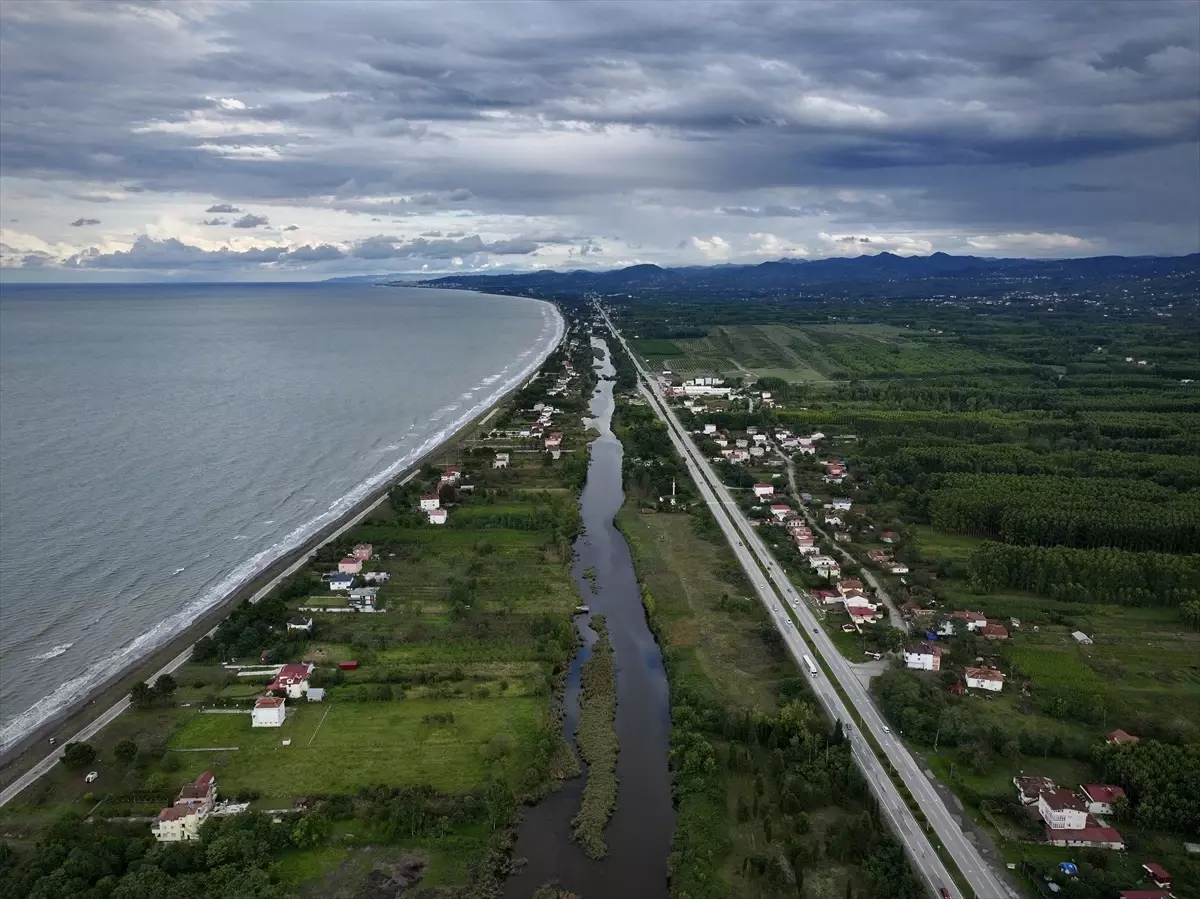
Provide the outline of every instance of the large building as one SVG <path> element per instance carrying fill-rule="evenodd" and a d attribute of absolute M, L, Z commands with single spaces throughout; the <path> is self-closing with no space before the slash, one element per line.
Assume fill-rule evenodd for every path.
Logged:
<path fill-rule="evenodd" d="M 265 696 L 257 698 L 252 713 L 252 727 L 279 727 L 284 724 L 286 716 L 286 700 L 282 697 Z"/>
<path fill-rule="evenodd" d="M 927 643 L 908 647 L 903 651 L 904 661 L 907 668 L 918 670 L 939 671 L 941 663 L 942 647 Z"/>
<path fill-rule="evenodd" d="M 1041 791 L 1038 800 L 1038 811 L 1048 828 L 1055 830 L 1083 830 L 1087 825 L 1087 806 L 1081 799 L 1069 790 L 1058 788 Z"/>
<path fill-rule="evenodd" d="M 216 796 L 215 774 L 206 770 L 195 782 L 183 786 L 173 806 L 161 810 L 151 825 L 152 835 L 160 842 L 190 841 L 199 839 L 200 826 L 214 808 Z"/>

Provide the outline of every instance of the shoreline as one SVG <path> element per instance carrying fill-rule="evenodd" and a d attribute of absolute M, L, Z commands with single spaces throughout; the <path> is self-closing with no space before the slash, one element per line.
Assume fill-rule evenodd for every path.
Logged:
<path fill-rule="evenodd" d="M 89 691 L 84 696 L 34 728 L 0 756 L 0 808 L 8 803 L 56 765 L 63 747 L 70 741 L 87 739 L 128 708 L 128 694 L 134 685 L 179 668 L 187 661 L 196 642 L 217 627 L 235 605 L 246 599 L 258 601 L 307 561 L 312 553 L 359 523 L 386 501 L 391 489 L 412 479 L 425 463 L 461 443 L 472 431 L 489 419 L 538 373 L 547 358 L 560 348 L 566 336 L 565 320 L 552 302 L 537 300 L 550 306 L 558 320 L 558 339 L 551 343 L 532 368 L 493 401 L 441 441 L 305 541 L 266 566 L 203 613 L 176 636 Z M 58 742 L 49 756 L 42 756 L 52 736 Z"/>

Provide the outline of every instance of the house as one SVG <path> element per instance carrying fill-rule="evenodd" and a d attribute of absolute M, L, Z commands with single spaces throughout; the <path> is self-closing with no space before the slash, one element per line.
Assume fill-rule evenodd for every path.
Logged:
<path fill-rule="evenodd" d="M 747 449 L 749 446 L 749 441 L 744 438 L 736 438 L 735 441 L 735 447 L 739 449 Z"/>
<path fill-rule="evenodd" d="M 1092 645 L 1093 641 L 1092 638 L 1080 631 L 1076 631 L 1071 634 L 1080 645 Z"/>
<path fill-rule="evenodd" d="M 1042 791 L 1055 789 L 1056 785 L 1052 779 L 1043 776 L 1029 775 L 1022 775 L 1013 778 L 1013 783 L 1018 793 L 1018 798 L 1022 805 L 1029 806 L 1036 804 Z"/>
<path fill-rule="evenodd" d="M 809 493 L 801 493 L 800 498 L 803 503 L 808 504 L 812 502 L 814 497 Z"/>
<path fill-rule="evenodd" d="M 843 597 L 851 595 L 862 595 L 864 588 L 862 581 L 857 579 L 846 579 L 838 581 L 837 588 L 838 591 Z"/>
<path fill-rule="evenodd" d="M 1067 789 L 1057 788 L 1042 791 L 1038 798 L 1038 812 L 1049 829 L 1056 830 L 1082 830 L 1088 826 L 1087 808 L 1082 799 Z"/>
<path fill-rule="evenodd" d="M 937 633 L 942 636 L 950 636 L 954 634 L 956 622 L 962 622 L 968 631 L 975 632 L 980 631 L 987 623 L 987 619 L 982 613 L 967 611 L 955 611 L 939 627 Z"/>
<path fill-rule="evenodd" d="M 365 571 L 360 574 L 363 579 L 369 583 L 386 583 L 390 578 L 390 573 L 381 571 L 373 571 L 369 572 Z"/>
<path fill-rule="evenodd" d="M 886 569 L 890 574 L 897 575 L 901 575 L 909 573 L 909 568 L 906 564 L 892 561 L 886 565 Z"/>
<path fill-rule="evenodd" d="M 206 771 L 192 783 L 183 787 L 173 805 L 162 810 L 151 824 L 151 832 L 158 842 L 179 842 L 199 839 L 200 825 L 210 814 L 215 804 L 216 794 L 215 777 L 211 771 Z"/>
<path fill-rule="evenodd" d="M 364 587 L 352 589 L 349 593 L 349 603 L 352 607 L 359 608 L 374 608 L 379 587 Z"/>
<path fill-rule="evenodd" d="M 286 714 L 286 700 L 282 697 L 264 696 L 256 699 L 252 714 L 252 727 L 278 727 L 284 725 Z"/>
<path fill-rule="evenodd" d="M 354 575 L 348 574 L 338 574 L 330 577 L 329 581 L 330 589 L 334 591 L 348 591 L 352 586 L 354 579 Z"/>
<path fill-rule="evenodd" d="M 357 574 L 362 570 L 362 560 L 352 556 L 348 556 L 340 561 L 338 565 L 338 569 L 339 573 L 352 575 Z"/>
<path fill-rule="evenodd" d="M 834 498 L 831 504 L 834 509 L 840 511 L 849 511 L 852 506 L 852 501 L 848 498 Z"/>
<path fill-rule="evenodd" d="M 926 643 L 907 647 L 903 652 L 905 667 L 916 670 L 939 671 L 941 662 L 942 647 L 932 644 Z"/>
<path fill-rule="evenodd" d="M 761 446 L 767 444 L 768 440 L 768 436 L 764 434 L 760 434 L 754 433 L 752 437 L 753 442 Z M 748 431 L 749 434 L 749 428 Z"/>
<path fill-rule="evenodd" d="M 301 698 L 308 689 L 308 679 L 314 665 L 308 662 L 284 664 L 275 676 L 275 680 L 265 688 L 270 692 L 281 692 L 292 698 Z"/>
<path fill-rule="evenodd" d="M 358 662 L 355 660 L 344 660 L 338 662 L 338 669 L 345 671 L 350 671 L 358 669 Z"/>
<path fill-rule="evenodd" d="M 857 625 L 873 623 L 881 618 L 881 613 L 874 607 L 862 605 L 852 605 L 847 601 L 846 606 L 846 610 L 852 622 Z"/>
<path fill-rule="evenodd" d="M 1143 869 L 1156 886 L 1162 889 L 1170 890 L 1172 883 L 1172 878 L 1169 872 L 1164 869 L 1161 865 L 1155 862 L 1148 862 L 1142 866 Z"/>
<path fill-rule="evenodd" d="M 440 497 L 436 494 L 425 494 L 420 497 L 420 510 L 429 512 L 440 508 Z"/>
<path fill-rule="evenodd" d="M 853 538 L 848 532 L 843 531 L 839 531 L 834 534 L 833 538 L 836 542 L 843 543 L 851 543 Z"/>
<path fill-rule="evenodd" d="M 1045 833 L 1048 844 L 1058 847 L 1072 847 L 1103 848 L 1121 851 L 1125 846 L 1122 835 L 1113 828 L 1101 825 L 1093 818 L 1089 818 L 1089 826 L 1078 829 L 1058 829 L 1046 828 Z"/>
<path fill-rule="evenodd" d="M 306 693 L 306 697 L 309 702 L 319 702 L 323 701 L 325 693 L 325 689 L 323 688 L 310 687 Z"/>
<path fill-rule="evenodd" d="M 899 541 L 899 536 L 896 532 L 890 531 L 884 531 L 881 535 L 881 541 L 886 544 L 894 544 Z"/>
<path fill-rule="evenodd" d="M 749 453 L 752 458 L 760 458 L 765 457 L 766 451 L 761 445 L 754 445 L 749 448 Z"/>
<path fill-rule="evenodd" d="M 966 685 L 970 689 L 982 689 L 998 693 L 1003 688 L 1005 677 L 1003 673 L 991 668 L 965 668 Z"/>
<path fill-rule="evenodd" d="M 312 626 L 312 617 L 305 619 L 292 619 L 287 622 L 287 631 L 298 631 L 311 632 Z"/>
<path fill-rule="evenodd" d="M 826 513 L 823 518 L 823 523 L 830 526 L 839 527 L 843 526 L 844 523 L 842 519 L 838 516 Z"/>
<path fill-rule="evenodd" d="M 428 512 L 428 519 L 429 523 L 437 525 L 444 525 L 448 519 L 448 512 L 444 509 L 436 509 Z"/>
<path fill-rule="evenodd" d="M 1113 815 L 1113 802 L 1119 797 L 1125 797 L 1125 791 L 1119 786 L 1104 784 L 1081 784 L 1080 791 L 1087 804 L 1088 812 L 1094 815 Z"/>
<path fill-rule="evenodd" d="M 544 442 L 547 449 L 559 448 L 561 445 L 563 436 L 561 432 L 553 432 L 545 437 Z"/>
<path fill-rule="evenodd" d="M 717 430 L 717 425 L 713 423 L 707 423 L 703 425 L 703 434 L 708 435 L 712 435 L 716 434 Z"/>
<path fill-rule="evenodd" d="M 793 510 L 787 504 L 771 504 L 768 509 L 774 517 L 779 521 L 783 521 Z"/>
<path fill-rule="evenodd" d="M 497 453 L 493 461 L 493 469 L 502 469 L 508 467 L 510 459 L 510 454 L 506 453 Z"/>
<path fill-rule="evenodd" d="M 445 484 L 457 484 L 461 477 L 461 470 L 456 468 L 449 468 L 440 474 L 440 483 Z"/>
<path fill-rule="evenodd" d="M 1003 625 L 997 624 L 987 624 L 981 629 L 981 634 L 985 639 L 992 640 L 1008 640 L 1010 635 L 1008 630 Z"/>
<path fill-rule="evenodd" d="M 844 601 L 840 594 L 832 590 L 819 589 L 812 591 L 813 598 L 823 605 L 835 605 L 840 604 Z"/>
<path fill-rule="evenodd" d="M 371 559 L 373 554 L 373 546 L 370 544 L 357 544 L 353 549 L 351 555 L 355 558 L 365 562 Z"/>
<path fill-rule="evenodd" d="M 753 491 L 756 497 L 761 499 L 772 496 L 775 492 L 774 485 L 767 483 L 756 483 L 753 487 Z"/>
<path fill-rule="evenodd" d="M 1106 735 L 1105 741 L 1109 744 L 1116 744 L 1135 743 L 1139 742 L 1139 737 L 1130 734 L 1119 728 Z"/>

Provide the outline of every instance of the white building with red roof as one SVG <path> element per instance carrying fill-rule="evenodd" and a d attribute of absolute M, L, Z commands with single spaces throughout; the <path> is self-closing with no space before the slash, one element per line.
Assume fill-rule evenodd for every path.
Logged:
<path fill-rule="evenodd" d="M 934 644 L 926 643 L 908 647 L 903 651 L 903 656 L 906 667 L 915 670 L 940 671 L 942 648 Z"/>
<path fill-rule="evenodd" d="M 309 676 L 315 665 L 307 662 L 284 664 L 275 676 L 275 680 L 267 687 L 267 692 L 283 693 L 290 698 L 302 698 L 309 687 Z"/>
<path fill-rule="evenodd" d="M 1095 815 L 1113 815 L 1113 803 L 1120 797 L 1125 797 L 1125 791 L 1120 787 L 1115 785 L 1090 783 L 1080 785 L 1080 791 L 1086 802 L 1089 813 Z"/>
<path fill-rule="evenodd" d="M 460 480 L 462 472 L 457 468 L 449 468 L 440 474 L 440 483 L 449 484 L 456 484 Z"/>
<path fill-rule="evenodd" d="M 950 636 L 954 634 L 956 623 L 961 622 L 968 631 L 975 632 L 982 630 L 988 623 L 985 615 L 977 612 L 960 610 L 951 613 L 948 619 L 939 626 L 937 633 L 943 636 Z"/>
<path fill-rule="evenodd" d="M 1143 869 L 1150 878 L 1159 888 L 1169 890 L 1172 885 L 1172 876 L 1164 867 L 1156 862 L 1148 862 L 1142 866 Z"/>
<path fill-rule="evenodd" d="M 216 794 L 215 775 L 210 771 L 206 771 L 193 782 L 183 787 L 173 805 L 160 811 L 151 825 L 151 832 L 158 842 L 190 841 L 199 839 L 200 825 L 214 809 Z"/>
<path fill-rule="evenodd" d="M 286 716 L 286 700 L 282 697 L 265 696 L 257 698 L 252 713 L 252 727 L 278 727 L 284 724 Z"/>
<path fill-rule="evenodd" d="M 760 482 L 753 485 L 753 491 L 758 498 L 764 498 L 772 496 L 775 492 L 775 488 L 773 484 Z"/>
<path fill-rule="evenodd" d="M 364 562 L 370 560 L 373 555 L 373 545 L 364 543 L 356 545 L 353 549 L 351 555 L 355 558 Z"/>
<path fill-rule="evenodd" d="M 428 512 L 428 519 L 429 523 L 437 525 L 444 525 L 448 519 L 448 512 L 444 509 L 436 509 Z"/>
<path fill-rule="evenodd" d="M 790 506 L 783 504 L 770 504 L 769 510 L 776 520 L 782 521 L 793 511 Z"/>
<path fill-rule="evenodd" d="M 440 508 L 440 497 L 435 493 L 433 494 L 425 494 L 420 497 L 419 506 L 420 510 L 429 512 Z"/>
<path fill-rule="evenodd" d="M 1048 828 L 1055 830 L 1082 830 L 1088 826 L 1087 806 L 1082 799 L 1067 789 L 1057 788 L 1041 791 L 1038 800 L 1038 812 Z"/>
<path fill-rule="evenodd" d="M 546 449 L 557 448 L 561 446 L 563 436 L 561 432 L 555 432 L 548 434 L 545 438 L 545 445 Z"/>
<path fill-rule="evenodd" d="M 966 687 L 973 689 L 981 689 L 993 692 L 1002 691 L 1005 680 L 1005 674 L 992 668 L 978 667 L 980 668 L 965 668 Z"/>
<path fill-rule="evenodd" d="M 1125 845 L 1122 835 L 1114 828 L 1102 825 L 1093 818 L 1089 818 L 1088 826 L 1076 829 L 1056 829 L 1048 827 L 1045 830 L 1046 841 L 1051 845 L 1064 848 L 1073 847 L 1100 848 L 1116 850 L 1123 850 Z"/>

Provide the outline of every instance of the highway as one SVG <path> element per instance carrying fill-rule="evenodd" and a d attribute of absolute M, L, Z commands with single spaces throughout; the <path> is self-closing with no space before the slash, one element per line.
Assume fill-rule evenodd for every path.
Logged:
<path fill-rule="evenodd" d="M 640 377 L 639 389 L 667 427 L 673 443 L 773 621 L 802 672 L 809 670 L 803 659 L 806 654 L 823 661 L 856 712 L 852 717 L 831 681 L 819 669 L 811 686 L 830 717 L 846 723 L 854 756 L 915 867 L 936 897 L 942 889 L 955 899 L 962 894 L 885 769 L 857 728 L 865 728 L 880 746 L 978 899 L 1004 899 L 1020 895 L 1006 886 L 980 854 L 897 736 L 893 735 L 860 681 L 814 616 L 807 600 L 790 582 L 695 445 L 659 391 L 657 381 L 648 374 L 599 303 L 596 307 L 633 362 Z"/>

